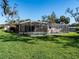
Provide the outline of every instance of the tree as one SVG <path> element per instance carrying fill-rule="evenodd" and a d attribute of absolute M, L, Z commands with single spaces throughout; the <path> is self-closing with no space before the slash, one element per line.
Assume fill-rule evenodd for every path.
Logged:
<path fill-rule="evenodd" d="M 61 16 L 60 17 L 60 23 L 65 23 L 66 24 L 70 23 L 70 18 L 69 17 Z"/>
<path fill-rule="evenodd" d="M 70 18 L 68 17 L 66 17 L 65 24 L 69 24 L 70 22 Z"/>
<path fill-rule="evenodd" d="M 66 12 L 70 14 L 75 20 L 75 21 L 79 23 L 79 7 L 75 8 L 76 12 L 73 11 L 73 9 L 67 8 Z"/>
<path fill-rule="evenodd" d="M 42 22 L 47 22 L 47 16 L 42 16 Z"/>
<path fill-rule="evenodd" d="M 60 22 L 64 22 L 65 24 L 65 16 L 60 16 Z"/>
<path fill-rule="evenodd" d="M 18 14 L 16 9 L 16 5 L 15 3 L 14 7 L 10 7 L 9 2 L 8 0 L 2 0 L 1 7 L 3 12 L 2 15 L 6 17 L 7 21 L 8 22 L 12 22 L 12 19 L 14 22 L 14 20 Z"/>
<path fill-rule="evenodd" d="M 60 19 L 58 18 L 54 21 L 58 24 L 60 24 Z"/>

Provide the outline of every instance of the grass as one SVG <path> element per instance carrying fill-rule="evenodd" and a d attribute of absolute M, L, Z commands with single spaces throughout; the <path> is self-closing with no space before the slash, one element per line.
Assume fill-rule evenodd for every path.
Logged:
<path fill-rule="evenodd" d="M 79 59 L 79 34 L 75 33 L 69 33 L 62 35 L 45 36 L 43 37 L 29 37 L 16 35 L 15 33 L 7 33 L 2 30 L 0 30 L 0 59 Z"/>

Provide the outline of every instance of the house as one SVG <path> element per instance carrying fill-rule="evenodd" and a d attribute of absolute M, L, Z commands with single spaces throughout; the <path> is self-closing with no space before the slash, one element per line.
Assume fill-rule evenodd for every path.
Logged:
<path fill-rule="evenodd" d="M 42 35 L 53 34 L 64 33 L 69 32 L 69 25 L 67 24 L 53 24 L 46 22 L 38 22 L 40 21 L 34 22 L 27 21 L 25 22 L 21 22 L 19 25 L 19 32 L 17 33 L 22 34 L 35 35 Z"/>
<path fill-rule="evenodd" d="M 52 34 L 56 34 L 60 33 L 58 34 L 63 33 L 69 32 L 69 25 L 67 24 L 53 24 L 49 22 L 33 21 L 23 21 L 25 22 L 21 22 L 18 24 L 6 24 L 4 28 L 5 31 L 11 32 L 15 32 L 19 34 L 26 35 L 26 34 L 29 35 L 42 35 Z"/>

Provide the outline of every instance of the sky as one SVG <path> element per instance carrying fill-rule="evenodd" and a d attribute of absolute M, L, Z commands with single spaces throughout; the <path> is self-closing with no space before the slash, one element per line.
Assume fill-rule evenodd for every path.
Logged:
<path fill-rule="evenodd" d="M 71 23 L 74 23 L 75 22 L 73 18 L 72 19 L 71 16 L 69 14 L 65 14 L 65 10 L 68 8 L 75 9 L 77 7 L 79 7 L 79 0 L 9 0 L 11 6 L 12 5 L 15 3 L 19 5 L 17 7 L 18 13 L 21 19 L 32 19 L 34 21 L 42 19 L 41 18 L 41 16 L 45 15 L 49 15 L 54 11 L 57 17 L 58 18 L 63 15 L 68 16 L 71 18 L 71 20 L 70 19 Z M 0 15 L 0 23 L 5 23 L 4 17 L 1 16 L 1 13 Z M 2 12 L 0 7 L 0 13 Z M 1 0 L 0 1 L 1 3 Z"/>

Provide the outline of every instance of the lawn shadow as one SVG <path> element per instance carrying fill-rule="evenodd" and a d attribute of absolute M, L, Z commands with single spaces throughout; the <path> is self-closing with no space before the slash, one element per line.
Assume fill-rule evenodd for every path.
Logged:
<path fill-rule="evenodd" d="M 64 48 L 65 47 L 70 46 L 79 48 L 79 35 L 74 36 L 70 36 L 58 35 L 44 36 L 40 37 L 42 36 L 38 37 L 32 37 L 25 35 L 19 35 L 15 33 L 10 33 L 6 35 L 0 35 L 0 41 L 5 42 L 15 41 L 19 41 L 24 42 L 30 44 L 34 44 L 36 43 L 31 40 L 37 40 L 50 41 L 53 43 L 60 44 L 62 44 Z M 61 40 L 66 40 L 70 42 L 64 42 Z"/>
<path fill-rule="evenodd" d="M 18 35 L 14 33 L 10 33 L 9 35 L 2 35 L 1 34 L 0 39 L 2 42 L 6 42 L 15 41 L 19 41 L 24 42 L 30 44 L 34 44 L 34 42 L 30 42 L 32 39 L 33 41 L 33 38 L 26 36 L 24 36 Z"/>
<path fill-rule="evenodd" d="M 63 47 L 65 47 L 69 46 L 79 48 L 79 36 L 78 35 L 76 36 L 68 36 L 58 35 L 54 35 L 52 36 L 46 36 L 40 37 L 36 37 L 37 39 L 45 41 L 52 41 L 54 43 L 59 44 L 63 44 Z M 62 42 L 63 39 L 64 40 L 68 41 L 70 42 Z M 61 41 L 59 41 L 60 39 Z M 57 38 L 58 38 L 58 39 L 57 40 Z"/>
<path fill-rule="evenodd" d="M 59 37 L 63 37 L 64 39 L 70 41 L 68 42 L 64 42 L 63 47 L 68 47 L 69 46 L 79 48 L 79 36 L 60 36 L 62 35 L 58 36 Z"/>
<path fill-rule="evenodd" d="M 63 37 L 67 40 L 69 40 L 69 42 L 67 42 L 62 46 L 66 47 L 69 46 L 79 48 L 79 35 L 74 36 L 76 35 L 72 36 L 63 36 L 60 35 L 56 37 Z M 66 39 L 67 38 L 69 39 Z"/>
<path fill-rule="evenodd" d="M 79 48 L 79 36 L 72 36 L 74 37 L 68 37 L 70 41 L 71 39 L 71 41 L 65 44 L 64 47 L 69 46 Z"/>

